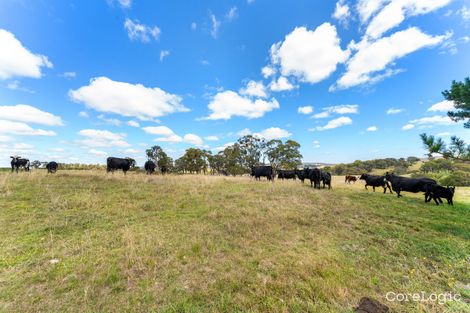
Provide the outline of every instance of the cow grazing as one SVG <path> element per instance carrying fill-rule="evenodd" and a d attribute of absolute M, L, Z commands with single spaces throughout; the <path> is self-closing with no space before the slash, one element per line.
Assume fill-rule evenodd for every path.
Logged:
<path fill-rule="evenodd" d="M 426 184 L 438 184 L 435 180 L 428 178 L 410 178 L 398 176 L 387 172 L 385 176 L 386 180 L 391 183 L 393 190 L 397 193 L 397 197 L 401 197 L 401 192 L 403 191 L 415 193 L 422 192 L 426 192 Z"/>
<path fill-rule="evenodd" d="M 123 170 L 124 174 L 130 169 L 135 166 L 135 160 L 134 160 L 130 158 L 124 158 L 108 157 L 107 160 L 107 172 L 112 172 L 113 174 L 115 170 Z"/>
<path fill-rule="evenodd" d="M 19 168 L 22 167 L 25 171 L 29 171 L 30 170 L 29 165 L 30 167 L 30 161 L 27 159 L 22 158 L 18 156 L 12 156 L 9 158 L 13 159 L 11 161 L 11 172 L 13 172 L 16 168 L 16 173 L 18 173 Z"/>
<path fill-rule="evenodd" d="M 297 177 L 302 183 L 303 185 L 305 178 L 309 178 L 306 175 L 305 171 L 303 170 L 295 169 L 295 174 Z"/>
<path fill-rule="evenodd" d="M 278 178 L 281 179 L 296 179 L 296 171 L 294 170 L 279 170 L 278 173 Z"/>
<path fill-rule="evenodd" d="M 385 180 L 385 176 L 379 176 L 366 174 L 362 174 L 359 179 L 365 181 L 365 189 L 368 190 L 367 186 L 372 186 L 373 188 L 374 193 L 375 191 L 375 187 L 383 187 L 384 189 L 384 193 L 386 193 L 388 187 L 390 193 L 393 193 L 389 183 Z"/>
<path fill-rule="evenodd" d="M 305 168 L 307 169 L 304 169 L 306 176 L 306 178 L 309 178 L 311 183 L 311 186 L 315 188 L 320 189 L 321 175 L 321 170 L 317 168 L 312 168 L 314 169 Z"/>
<path fill-rule="evenodd" d="M 50 173 L 56 173 L 56 172 L 58 168 L 58 163 L 54 161 L 50 161 L 52 162 L 47 163 L 46 168 L 49 174 Z"/>
<path fill-rule="evenodd" d="M 351 184 L 349 183 L 353 182 L 355 183 L 357 181 L 357 177 L 352 175 L 346 175 L 345 178 L 345 183 Z"/>
<path fill-rule="evenodd" d="M 144 165 L 144 169 L 146 170 L 146 174 L 149 175 L 153 174 L 155 171 L 156 165 L 153 161 L 149 160 L 147 161 L 146 161 Z"/>
<path fill-rule="evenodd" d="M 255 177 L 255 179 L 260 180 L 260 177 L 267 177 L 268 180 L 270 180 L 274 181 L 274 171 L 272 167 L 273 166 L 252 166 L 251 169 L 251 177 Z"/>
<path fill-rule="evenodd" d="M 330 188 L 331 190 L 331 173 L 324 171 L 321 170 L 321 180 L 323 183 L 323 187 L 324 189 L 326 184 L 327 185 L 329 190 Z"/>
<path fill-rule="evenodd" d="M 437 206 L 439 203 L 443 203 L 441 199 L 442 198 L 446 199 L 449 205 L 453 205 L 453 197 L 455 193 L 455 186 L 451 187 L 448 186 L 446 187 L 441 186 L 437 184 L 427 184 L 425 188 L 425 202 L 429 202 L 432 198 L 435 202 Z"/>

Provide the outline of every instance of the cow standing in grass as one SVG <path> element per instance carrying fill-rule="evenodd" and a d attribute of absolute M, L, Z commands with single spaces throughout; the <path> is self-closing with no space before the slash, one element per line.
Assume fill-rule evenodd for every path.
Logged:
<path fill-rule="evenodd" d="M 318 189 L 320 189 L 321 175 L 321 170 L 317 168 L 309 169 L 311 168 L 309 168 L 304 169 L 304 170 L 306 178 L 310 179 L 311 187 Z"/>
<path fill-rule="evenodd" d="M 345 183 L 351 184 L 349 183 L 353 182 L 355 183 L 357 180 L 356 176 L 350 175 L 346 175 L 345 178 Z"/>
<path fill-rule="evenodd" d="M 295 172 L 295 174 L 299 179 L 302 183 L 303 185 L 305 178 L 307 178 L 309 177 L 306 177 L 305 171 L 303 170 L 296 169 Z"/>
<path fill-rule="evenodd" d="M 291 179 L 295 180 L 296 178 L 296 171 L 294 170 L 279 170 L 278 173 L 278 179 Z"/>
<path fill-rule="evenodd" d="M 113 172 L 116 170 L 121 170 L 126 174 L 131 168 L 135 166 L 135 160 L 131 158 L 124 158 L 108 157 L 107 160 L 107 172 L 115 173 Z"/>
<path fill-rule="evenodd" d="M 425 188 L 426 189 L 425 194 L 425 202 L 429 202 L 432 198 L 435 202 L 437 206 L 439 203 L 443 203 L 441 199 L 442 198 L 446 199 L 449 205 L 453 205 L 453 197 L 455 193 L 455 186 L 451 187 L 447 186 L 448 187 L 441 186 L 437 184 L 427 184 Z"/>
<path fill-rule="evenodd" d="M 391 194 L 393 194 L 392 190 L 388 181 L 385 180 L 385 176 L 379 176 L 366 174 L 362 174 L 359 179 L 365 181 L 365 189 L 368 190 L 367 186 L 372 186 L 373 188 L 374 193 L 375 191 L 375 187 L 383 187 L 384 189 L 384 193 L 386 193 L 387 189 L 388 188 Z"/>
<path fill-rule="evenodd" d="M 144 165 L 144 169 L 146 170 L 146 174 L 149 175 L 153 174 L 155 171 L 156 165 L 153 161 L 149 160 L 147 161 L 146 161 Z"/>
<path fill-rule="evenodd" d="M 273 181 L 274 181 L 274 174 L 275 176 L 274 170 L 272 166 L 252 166 L 251 169 L 251 177 L 255 177 L 256 180 L 260 180 L 261 177 L 266 177 L 268 180 Z"/>
<path fill-rule="evenodd" d="M 406 177 L 398 176 L 393 173 L 389 173 L 387 172 L 385 176 L 386 180 L 391 183 L 393 190 L 397 193 L 397 197 L 401 197 L 401 192 L 403 191 L 415 193 L 422 192 L 426 192 L 426 185 L 431 184 L 438 184 L 435 180 L 428 178 L 410 178 Z"/>
<path fill-rule="evenodd" d="M 30 167 L 30 163 L 29 159 L 22 158 L 18 156 L 13 156 L 9 157 L 13 160 L 11 160 L 11 172 L 13 172 L 16 168 L 16 173 L 18 173 L 19 168 L 22 167 L 23 167 L 25 171 L 29 171 L 30 170 L 29 165 Z"/>
<path fill-rule="evenodd" d="M 331 182 L 332 178 L 331 177 L 331 173 L 321 170 L 321 180 L 323 183 L 323 187 L 324 189 L 326 184 L 328 187 L 328 189 L 331 189 Z"/>
<path fill-rule="evenodd" d="M 50 161 L 52 162 L 47 163 L 46 168 L 49 174 L 50 173 L 56 173 L 56 172 L 58 168 L 58 163 L 54 161 Z"/>

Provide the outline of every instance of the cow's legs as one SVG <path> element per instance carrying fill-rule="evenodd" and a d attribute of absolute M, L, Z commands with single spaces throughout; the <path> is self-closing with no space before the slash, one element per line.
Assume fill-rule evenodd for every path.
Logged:
<path fill-rule="evenodd" d="M 375 186 L 373 186 L 373 190 L 375 193 Z"/>

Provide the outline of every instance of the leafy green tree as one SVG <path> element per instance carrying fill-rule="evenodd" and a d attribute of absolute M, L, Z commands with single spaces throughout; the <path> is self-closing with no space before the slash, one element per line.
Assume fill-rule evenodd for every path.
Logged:
<path fill-rule="evenodd" d="M 281 168 L 288 169 L 293 169 L 300 165 L 302 156 L 299 151 L 300 147 L 300 144 L 293 140 L 287 140 L 284 144 L 281 140 L 275 139 L 266 142 L 266 155 L 270 163 L 273 167 L 277 169 Z"/>
<path fill-rule="evenodd" d="M 425 148 L 428 152 L 428 157 L 433 160 L 433 154 L 437 154 L 441 155 L 445 158 L 447 158 L 464 161 L 470 161 L 470 145 L 468 145 L 461 139 L 452 135 L 450 144 L 448 149 L 442 138 L 437 138 L 432 135 L 427 135 L 425 132 L 420 135 L 422 141 Z"/>
<path fill-rule="evenodd" d="M 183 172 L 188 171 L 191 173 L 199 173 L 207 171 L 206 155 L 204 151 L 200 149 L 196 148 L 188 148 L 185 152 L 185 154 L 180 158 L 181 160 L 178 165 L 183 168 Z"/>
<path fill-rule="evenodd" d="M 169 157 L 160 146 L 156 145 L 146 150 L 146 154 L 149 160 L 151 160 L 158 166 L 160 170 L 165 169 L 170 171 L 173 166 L 173 162 L 172 158 Z"/>
<path fill-rule="evenodd" d="M 236 175 L 240 175 L 246 172 L 247 170 L 243 164 L 246 159 L 241 147 L 238 143 L 232 145 L 225 148 L 222 153 L 223 158 L 224 162 L 224 169 L 227 174 L 235 176 Z"/>
<path fill-rule="evenodd" d="M 214 155 L 209 155 L 208 158 L 209 166 L 211 169 L 211 173 L 214 174 L 222 174 L 225 169 L 225 158 L 222 151 L 221 150 L 218 154 Z"/>
<path fill-rule="evenodd" d="M 250 168 L 255 165 L 259 164 L 265 145 L 265 140 L 251 135 L 247 135 L 238 139 L 237 143 L 238 143 L 239 148 L 242 155 L 242 165 L 246 167 L 246 168 Z"/>
<path fill-rule="evenodd" d="M 442 93 L 446 100 L 454 102 L 455 111 L 449 111 L 448 115 L 453 121 L 457 122 L 461 120 L 466 121 L 463 126 L 466 128 L 470 128 L 470 78 L 468 77 L 462 82 L 453 81 L 450 90 L 446 90 L 442 92 Z"/>

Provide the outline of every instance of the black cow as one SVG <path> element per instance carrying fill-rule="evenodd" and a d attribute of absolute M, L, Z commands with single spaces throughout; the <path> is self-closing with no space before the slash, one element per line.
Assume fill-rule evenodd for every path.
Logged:
<path fill-rule="evenodd" d="M 438 184 L 435 180 L 428 178 L 409 178 L 405 177 L 397 176 L 392 173 L 387 172 L 385 176 L 386 180 L 390 182 L 394 191 L 397 193 L 397 197 L 401 197 L 401 191 L 411 192 L 415 193 L 422 192 L 426 192 L 426 184 Z"/>
<path fill-rule="evenodd" d="M 150 175 L 154 173 L 155 171 L 156 165 L 153 161 L 149 160 L 147 161 L 146 161 L 144 165 L 144 169 L 146 170 L 147 175 Z"/>
<path fill-rule="evenodd" d="M 323 187 L 324 189 L 326 184 L 327 185 L 329 190 L 330 188 L 331 190 L 331 173 L 324 171 L 321 170 L 321 180 L 323 183 Z"/>
<path fill-rule="evenodd" d="M 25 171 L 29 171 L 30 170 L 29 165 L 30 167 L 30 161 L 27 159 L 22 158 L 17 156 L 13 156 L 9 157 L 13 160 L 11 160 L 11 169 L 12 173 L 16 168 L 16 173 L 18 173 L 19 168 L 22 167 L 23 167 Z"/>
<path fill-rule="evenodd" d="M 365 180 L 365 189 L 368 190 L 367 186 L 372 186 L 373 188 L 374 193 L 375 191 L 375 187 L 383 187 L 384 189 L 384 193 L 386 193 L 387 189 L 388 188 L 391 194 L 393 194 L 392 190 L 388 181 L 385 180 L 385 176 L 381 176 L 365 174 L 362 174 L 359 179 L 361 180 Z"/>
<path fill-rule="evenodd" d="M 446 199 L 449 205 L 453 205 L 453 198 L 455 191 L 455 187 L 444 187 L 437 184 L 427 184 L 425 188 L 426 189 L 425 194 L 425 202 L 429 202 L 432 198 L 435 202 L 437 206 L 439 203 L 443 203 L 441 199 L 442 198 Z"/>
<path fill-rule="evenodd" d="M 251 176 L 258 180 L 260 180 L 260 177 L 267 177 L 268 180 L 270 180 L 274 181 L 274 171 L 272 167 L 273 166 L 252 166 L 251 169 Z"/>
<path fill-rule="evenodd" d="M 50 173 L 56 173 L 56 172 L 58 168 L 58 163 L 54 161 L 50 161 L 52 162 L 47 163 L 46 168 L 49 174 Z"/>
<path fill-rule="evenodd" d="M 294 170 L 279 170 L 278 173 L 278 178 L 281 179 L 296 179 L 296 171 Z"/>
<path fill-rule="evenodd" d="M 162 175 L 163 173 L 163 175 L 167 173 L 168 171 L 168 170 L 167 166 L 164 165 L 160 167 L 160 171 Z"/>
<path fill-rule="evenodd" d="M 123 169 L 124 175 L 131 168 L 135 166 L 135 160 L 134 160 L 130 158 L 124 158 L 108 157 L 107 160 L 107 172 L 112 172 L 113 174 L 115 170 Z"/>
<path fill-rule="evenodd" d="M 305 179 L 305 178 L 309 178 L 306 176 L 305 170 L 302 170 L 296 169 L 295 172 L 296 175 L 303 184 Z"/>
<path fill-rule="evenodd" d="M 320 189 L 321 175 L 321 170 L 317 168 L 312 168 L 314 169 L 305 168 L 304 171 L 306 176 L 305 177 L 309 179 L 310 179 L 311 185 L 311 186 L 315 188 Z"/>

